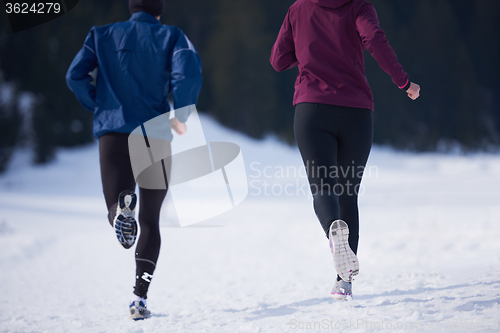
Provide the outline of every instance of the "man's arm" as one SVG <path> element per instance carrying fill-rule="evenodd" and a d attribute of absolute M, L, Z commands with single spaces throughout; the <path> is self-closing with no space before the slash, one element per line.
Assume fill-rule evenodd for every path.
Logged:
<path fill-rule="evenodd" d="M 180 34 L 174 45 L 170 61 L 171 77 L 170 83 L 173 96 L 175 110 L 197 103 L 198 97 L 201 89 L 202 81 L 201 61 L 199 56 L 192 44 L 181 30 Z M 187 111 L 181 112 L 176 112 L 175 117 L 182 123 L 186 122 L 189 115 Z M 186 107 L 184 110 L 190 109 Z"/>
<path fill-rule="evenodd" d="M 187 131 L 187 127 L 185 123 L 180 122 L 178 118 L 172 118 L 171 121 L 171 127 L 178 135 L 182 135 L 186 133 Z"/>
<path fill-rule="evenodd" d="M 270 59 L 271 64 L 276 71 L 280 72 L 291 68 L 298 65 L 298 61 L 296 57 L 294 40 L 293 39 L 292 27 L 289 21 L 289 11 L 286 16 L 282 25 L 276 41 L 272 49 Z"/>
<path fill-rule="evenodd" d="M 96 90 L 95 86 L 90 83 L 93 79 L 89 73 L 97 67 L 97 58 L 95 52 L 95 48 L 93 34 L 93 28 L 87 36 L 87 37 L 82 48 L 75 57 L 68 70 L 66 77 L 66 81 L 69 88 L 75 94 L 77 99 L 82 105 L 86 109 L 93 112 L 95 108 L 95 102 Z"/>

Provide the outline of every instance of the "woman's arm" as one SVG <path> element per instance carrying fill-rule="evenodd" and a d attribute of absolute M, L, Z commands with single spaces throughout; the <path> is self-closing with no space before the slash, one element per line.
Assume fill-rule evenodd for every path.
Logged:
<path fill-rule="evenodd" d="M 289 21 L 289 11 L 286 16 L 282 25 L 276 41 L 272 49 L 270 59 L 271 64 L 276 71 L 280 72 L 288 69 L 298 65 L 298 62 L 295 53 L 295 47 L 293 37 L 292 29 L 291 25 Z"/>
<path fill-rule="evenodd" d="M 396 54 L 390 45 L 386 37 L 385 32 L 381 29 L 376 11 L 374 7 L 371 3 L 366 2 L 359 10 L 356 21 L 356 26 L 364 46 L 375 59 L 381 68 L 390 75 L 394 83 L 401 89 L 406 88 L 409 83 L 408 75 L 404 70 L 402 65 L 398 62 Z"/>
<path fill-rule="evenodd" d="M 420 87 L 419 85 L 412 82 L 411 82 L 410 86 L 407 90 L 408 97 L 412 99 L 412 100 L 416 100 L 419 97 Z"/>

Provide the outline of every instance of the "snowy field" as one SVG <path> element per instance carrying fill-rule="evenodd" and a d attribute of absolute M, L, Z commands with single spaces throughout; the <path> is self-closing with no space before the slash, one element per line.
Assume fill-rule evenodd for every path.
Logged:
<path fill-rule="evenodd" d="M 354 300 L 347 302 L 332 301 L 328 296 L 334 282 L 335 274 L 327 241 L 314 215 L 298 151 L 273 140 L 255 141 L 221 127 L 205 116 L 202 120 L 208 141 L 232 141 L 241 147 L 250 185 L 248 198 L 234 209 L 204 223 L 183 228 L 176 224 L 174 207 L 168 201 L 162 213 L 162 249 L 148 299 L 153 318 L 137 322 L 128 319 L 128 302 L 131 297 L 135 269 L 133 251 L 121 248 L 108 224 L 100 184 L 97 144 L 74 150 L 60 150 L 54 163 L 41 167 L 28 166 L 26 154 L 18 154 L 7 172 L 0 177 L 0 332 L 274 332 L 367 332 L 376 331 L 449 332 L 500 332 L 500 156 L 487 154 L 457 155 L 401 153 L 379 147 L 372 151 L 360 201 L 360 274 L 353 284 Z"/>

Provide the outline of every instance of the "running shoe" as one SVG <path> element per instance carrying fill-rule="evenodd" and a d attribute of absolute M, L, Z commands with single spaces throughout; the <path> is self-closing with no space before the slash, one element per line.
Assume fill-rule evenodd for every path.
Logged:
<path fill-rule="evenodd" d="M 336 300 L 347 300 L 348 297 L 352 298 L 352 286 L 350 282 L 347 282 L 342 280 L 338 280 L 335 285 L 331 292 L 330 297 Z"/>
<path fill-rule="evenodd" d="M 113 222 L 114 229 L 119 243 L 126 249 L 128 249 L 134 245 L 137 235 L 137 223 L 135 219 L 135 207 L 137 202 L 137 198 L 134 192 L 126 190 L 121 192 L 119 195 L 116 215 Z"/>
<path fill-rule="evenodd" d="M 335 220 L 330 227 L 329 234 L 330 246 L 332 250 L 334 265 L 337 273 L 341 279 L 347 282 L 352 282 L 353 277 L 359 273 L 359 263 L 357 257 L 350 247 L 348 243 L 349 229 L 347 223 L 341 220 Z"/>
<path fill-rule="evenodd" d="M 151 312 L 147 309 L 147 305 L 141 300 L 134 300 L 130 305 L 130 309 L 131 319 L 136 320 L 140 320 L 149 318 L 151 316 Z"/>

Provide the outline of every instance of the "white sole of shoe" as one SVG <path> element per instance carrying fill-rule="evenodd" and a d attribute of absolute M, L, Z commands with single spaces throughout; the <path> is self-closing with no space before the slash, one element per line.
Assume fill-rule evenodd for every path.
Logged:
<path fill-rule="evenodd" d="M 351 282 L 355 276 L 359 273 L 359 263 L 357 257 L 349 246 L 348 241 L 349 231 L 347 223 L 341 220 L 335 220 L 330 227 L 330 240 L 333 251 L 333 257 L 334 265 L 338 275 L 345 281 Z"/>
<path fill-rule="evenodd" d="M 131 217 L 126 217 L 121 214 L 114 218 L 113 225 L 118 242 L 126 249 L 128 249 L 134 245 L 137 237 L 137 223 L 135 219 Z M 128 237 L 132 237 L 132 240 L 125 240 L 125 234 L 123 234 L 123 228 L 121 224 L 125 222 L 132 224 L 131 230 L 132 230 Z"/>
<path fill-rule="evenodd" d="M 139 312 L 135 311 L 130 316 L 131 319 L 135 321 L 147 319 L 151 317 L 151 315 L 148 311 L 148 313 L 144 315 L 145 314 L 140 314 Z"/>
<path fill-rule="evenodd" d="M 117 210 L 116 215 L 122 215 L 126 217 L 135 217 L 135 207 L 137 203 L 137 197 L 135 193 L 131 191 L 124 191 L 120 193 L 118 200 Z"/>
<path fill-rule="evenodd" d="M 352 300 L 352 296 L 337 294 L 330 294 L 330 298 L 331 298 L 335 300 L 343 301 L 347 301 L 349 296 Z"/>

